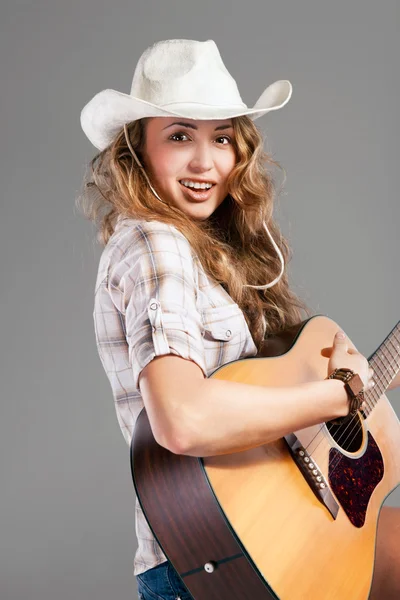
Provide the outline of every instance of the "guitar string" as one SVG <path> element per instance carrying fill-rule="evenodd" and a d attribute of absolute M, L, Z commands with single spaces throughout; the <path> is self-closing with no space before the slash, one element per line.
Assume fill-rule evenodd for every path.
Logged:
<path fill-rule="evenodd" d="M 316 433 L 314 437 L 312 438 L 308 444 L 305 449 L 307 450 L 309 454 L 311 454 L 315 453 L 321 442 L 325 440 L 326 439 L 324 433 L 321 437 L 321 438 L 316 446 L 311 450 L 311 446 L 314 441 L 316 441 L 318 434 L 324 431 L 325 423 L 323 423 L 320 428 Z M 338 442 L 342 440 L 342 435 L 346 432 L 348 428 L 349 423 L 337 441 Z M 365 399 L 368 403 L 369 396 L 371 396 L 366 394 L 366 397 Z"/>
<path fill-rule="evenodd" d="M 314 437 L 308 444 L 305 448 L 310 456 L 316 457 L 317 451 L 320 447 L 323 442 L 326 442 L 327 447 L 332 445 L 326 436 L 325 431 L 325 422 L 316 433 Z M 358 422 L 357 416 L 353 416 L 349 421 L 344 430 L 337 439 L 335 437 L 334 439 L 337 444 L 340 445 L 340 443 L 344 444 L 355 429 L 354 422 L 357 418 L 357 424 Z M 350 426 L 353 426 L 345 441 L 343 441 L 343 437 L 346 432 Z M 318 439 L 317 445 L 311 450 L 311 444 Z M 333 470 L 337 467 L 336 462 L 332 466 Z M 318 460 L 312 459 L 312 462 L 318 463 Z M 323 447 L 324 452 L 325 451 L 326 447 Z"/>
<path fill-rule="evenodd" d="M 312 451 L 308 451 L 309 446 L 310 448 L 312 441 L 306 448 L 311 459 L 312 463 L 320 463 L 317 457 L 317 449 L 320 448 L 321 449 L 321 443 L 325 442 L 327 446 L 332 447 L 332 445 L 326 437 L 324 429 L 325 424 L 321 426 L 321 427 L 318 433 L 323 432 L 316 447 Z M 340 446 L 340 442 L 344 446 L 344 442 L 342 440 L 344 434 L 349 427 L 352 426 L 350 434 L 354 431 L 355 428 L 358 428 L 358 418 L 359 417 L 355 416 L 350 419 L 348 424 L 344 432 L 336 439 L 334 438 L 336 443 Z M 332 462 L 329 469 L 329 476 L 333 475 L 340 464 L 345 455 L 340 453 Z M 326 447 L 322 448 L 325 452 Z M 313 440 L 316 441 L 316 435 Z M 347 441 L 348 435 L 345 441 Z"/>
<path fill-rule="evenodd" d="M 363 411 L 367 419 L 381 397 L 385 389 L 385 386 L 380 387 L 380 381 L 373 381 L 377 385 L 366 392 L 364 400 L 364 407 Z M 355 439 L 359 428 L 359 420 L 358 415 L 352 417 L 344 430 L 337 439 L 334 438 L 337 444 L 343 446 L 347 443 L 350 443 Z M 396 360 L 384 339 L 383 345 L 390 354 L 393 361 L 387 360 L 385 365 L 388 372 L 388 367 L 392 368 L 395 376 L 399 369 L 399 365 Z M 317 445 L 312 451 L 309 451 L 311 445 L 316 439 L 319 433 L 324 430 L 324 423 L 312 439 L 305 448 L 310 455 L 315 453 L 322 442 L 326 440 L 328 442 L 324 433 Z M 377 361 L 379 355 L 375 354 L 369 362 L 378 368 L 374 372 L 381 371 L 381 380 L 385 379 L 384 373 Z M 330 474 L 332 475 L 338 467 L 345 455 L 339 454 L 336 460 L 332 462 Z M 349 438 L 356 429 L 356 433 L 350 442 L 348 442 Z M 400 348 L 395 346 L 390 338 L 389 341 L 395 349 Z M 398 343 L 399 341 L 393 331 L 393 336 Z M 343 438 L 347 431 L 347 436 L 343 442 Z M 379 395 L 374 399 L 379 390 Z M 393 364 L 397 366 L 393 369 Z M 391 383 L 386 380 L 386 384 Z M 387 355 L 383 355 L 387 359 Z M 347 430 L 351 427 L 350 431 Z"/>
<path fill-rule="evenodd" d="M 393 361 L 387 359 L 389 358 L 384 353 L 384 357 L 386 360 L 385 364 L 386 370 L 381 368 L 376 362 L 377 371 L 378 369 L 381 373 L 381 380 L 385 379 L 386 386 L 379 386 L 380 380 L 377 381 L 378 385 L 367 392 L 366 395 L 373 401 L 375 395 L 379 392 L 379 394 L 374 405 L 372 401 L 372 408 L 367 402 L 366 406 L 370 408 L 370 410 L 366 409 L 364 412 L 367 418 L 375 407 L 390 383 L 394 378 L 399 370 L 399 366 L 389 347 L 386 344 L 386 339 L 383 343 L 383 345 L 389 352 Z M 343 446 L 348 440 L 350 435 L 356 430 L 356 433 L 350 441 L 350 444 L 356 438 L 357 432 L 359 429 L 359 420 L 357 415 L 350 420 L 349 427 L 353 422 L 353 427 L 342 444 Z M 393 369 L 394 375 L 390 376 L 390 380 L 386 380 L 385 374 L 389 371 L 389 367 Z M 340 453 L 336 464 L 333 464 L 333 470 L 337 467 L 343 457 Z M 370 364 L 374 362 L 372 358 Z M 390 341 L 393 347 L 395 345 Z M 393 364 L 397 367 L 393 368 Z M 372 394 L 373 390 L 376 394 Z M 397 339 L 394 333 L 394 335 L 397 342 Z"/>
<path fill-rule="evenodd" d="M 329 475 L 332 476 L 340 465 L 345 456 L 341 452 L 331 464 L 330 467 Z M 354 424 L 352 430 L 353 432 L 355 428 L 359 429 L 359 422 L 357 417 L 353 417 L 351 420 L 349 425 Z M 374 407 L 382 396 L 382 392 L 376 399 L 376 404 L 374 404 L 372 408 L 375 408 Z M 376 395 L 376 391 L 374 389 L 374 394 L 370 394 L 371 398 Z M 384 387 L 380 390 L 383 392 L 385 388 Z M 368 417 L 371 411 L 372 413 L 372 409 L 371 410 L 367 415 Z M 337 441 L 339 444 L 339 439 Z M 314 461 L 317 463 L 319 461 Z M 318 445 L 320 445 L 320 441 Z M 315 449 L 314 454 L 315 456 Z"/>
<path fill-rule="evenodd" d="M 380 389 L 379 380 L 378 383 L 375 387 L 365 393 L 365 401 L 366 403 L 364 413 L 367 419 L 379 400 L 385 388 L 384 386 Z M 342 447 L 349 439 L 350 435 L 352 435 L 355 429 L 359 429 L 358 425 L 359 421 L 357 414 L 349 420 L 349 422 L 344 430 L 337 439 L 334 438 L 338 445 L 342 444 Z M 317 445 L 309 454 L 314 454 L 322 442 L 325 441 L 330 445 L 324 433 Z M 332 464 L 333 471 L 337 467 L 337 463 L 340 462 L 342 455 L 339 455 L 337 462 Z M 307 446 L 307 450 L 311 447 L 311 443 L 316 440 L 317 434 L 316 435 Z M 319 431 L 325 429 L 323 424 Z M 375 398 L 374 397 L 378 392 L 379 389 L 379 395 Z M 343 441 L 343 437 L 348 432 L 346 437 Z M 350 433 L 348 431 L 349 427 L 351 427 Z M 352 441 L 355 439 L 356 435 L 354 435 Z M 370 364 L 373 363 L 371 359 Z M 374 398 L 376 401 L 374 404 Z"/>
<path fill-rule="evenodd" d="M 373 382 L 377 385 L 373 388 L 365 393 L 365 408 L 364 413 L 368 417 L 372 411 L 375 406 L 373 399 L 373 394 L 371 394 L 372 391 L 376 391 L 380 387 L 379 380 Z M 393 358 L 393 362 L 387 360 L 387 366 L 393 367 L 392 366 L 394 363 L 396 365 L 396 369 L 393 369 L 394 377 L 399 369 L 399 366 L 396 360 L 391 352 L 389 348 L 388 349 L 389 353 L 391 354 L 391 358 Z M 375 364 L 382 373 L 382 371 L 378 363 L 376 363 L 378 357 L 375 354 L 370 361 L 370 365 Z M 306 448 L 308 450 L 320 431 L 324 428 L 324 423 L 322 426 L 311 440 Z M 376 401 L 378 401 L 386 387 L 382 387 L 381 392 Z M 342 437 L 348 428 L 348 425 L 345 430 L 342 434 L 338 441 L 342 440 Z M 389 385 L 391 382 L 386 380 L 386 384 Z M 384 374 L 382 374 L 381 378 L 384 379 Z M 397 350 L 400 346 L 396 348 L 393 343 L 392 344 Z M 371 407 L 370 399 L 373 402 Z M 397 342 L 397 337 L 393 334 Z M 316 448 L 311 452 L 315 452 Z M 352 424 L 350 420 L 349 425 Z M 353 427 L 352 431 L 355 429 Z M 345 441 L 349 438 L 347 437 Z M 384 357 L 387 359 L 387 356 Z M 385 345 L 386 339 L 384 343 Z"/>
<path fill-rule="evenodd" d="M 339 443 L 339 445 L 345 446 L 346 442 L 348 447 L 354 439 L 356 439 L 357 434 L 359 431 L 359 419 L 358 415 L 354 415 L 356 416 L 352 417 L 349 425 L 352 425 L 352 428 L 350 432 L 347 436 L 344 442 Z M 331 477 L 336 471 L 345 457 L 340 450 L 337 456 L 331 463 L 329 473 Z M 368 411 L 366 418 L 371 414 L 373 408 L 377 405 L 379 401 L 382 397 L 382 393 L 376 400 L 376 402 L 369 413 Z M 348 443 L 348 439 L 355 430 L 356 432 Z M 370 397 L 373 397 L 372 393 Z"/>
<path fill-rule="evenodd" d="M 313 450 L 310 450 L 312 444 L 316 439 L 319 433 L 323 431 L 326 423 L 324 423 L 314 437 L 309 443 L 306 448 L 310 455 L 311 454 L 315 453 L 322 441 L 324 441 L 326 438 L 324 434 L 323 435 L 318 443 Z M 348 439 L 349 433 L 343 442 L 343 437 L 346 433 L 351 425 L 353 425 L 355 417 L 352 417 L 347 424 L 344 430 L 343 430 L 338 438 L 334 438 L 338 445 L 341 441 L 343 445 Z M 366 407 L 370 407 L 369 400 L 371 395 L 368 390 L 365 394 L 364 402 Z M 350 432 L 350 433 L 351 434 L 354 430 L 354 426 Z M 363 412 L 367 412 L 367 408 L 366 410 Z M 372 411 L 374 404 L 371 409 Z"/>

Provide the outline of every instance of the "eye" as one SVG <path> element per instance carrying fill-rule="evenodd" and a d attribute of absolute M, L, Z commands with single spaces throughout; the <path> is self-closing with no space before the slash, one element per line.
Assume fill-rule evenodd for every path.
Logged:
<path fill-rule="evenodd" d="M 169 140 L 178 142 L 183 141 L 190 139 L 186 133 L 181 131 L 178 131 L 173 134 L 168 138 L 171 139 Z M 230 137 L 226 135 L 222 135 L 217 137 L 216 140 L 227 140 L 225 141 L 229 143 L 228 144 L 232 143 L 232 141 Z M 220 145 L 228 145 L 224 143 L 223 143 Z M 186 140 L 185 140 L 181 138 L 186 138 Z"/>
<path fill-rule="evenodd" d="M 173 134 L 169 137 L 170 140 L 175 141 L 180 141 L 178 140 L 173 138 L 182 137 L 189 137 L 183 132 L 177 132 Z"/>
<path fill-rule="evenodd" d="M 222 139 L 227 140 L 228 143 L 231 143 L 231 138 L 228 137 L 230 136 L 222 135 L 224 136 L 219 136 L 219 137 L 215 139 L 220 140 Z M 223 144 L 221 145 L 225 145 L 227 144 Z"/>

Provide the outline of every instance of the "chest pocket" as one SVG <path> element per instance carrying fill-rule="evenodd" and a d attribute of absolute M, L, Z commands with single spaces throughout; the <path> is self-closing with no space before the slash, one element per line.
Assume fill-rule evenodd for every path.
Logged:
<path fill-rule="evenodd" d="M 250 334 L 242 311 L 238 305 L 235 303 L 217 307 L 207 307 L 201 311 L 203 324 L 203 336 L 207 369 L 211 371 L 220 366 L 232 361 L 239 359 L 245 347 Z"/>
<path fill-rule="evenodd" d="M 206 339 L 212 339 L 222 341 L 227 341 L 244 332 L 245 324 L 244 316 L 240 308 L 236 303 L 228 305 L 203 309 L 202 314 L 203 320 L 204 334 L 203 334 Z"/>

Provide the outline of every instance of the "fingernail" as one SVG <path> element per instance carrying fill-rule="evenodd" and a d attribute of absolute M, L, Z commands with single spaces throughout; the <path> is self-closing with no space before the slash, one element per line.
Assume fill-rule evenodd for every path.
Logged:
<path fill-rule="evenodd" d="M 338 338 L 343 339 L 345 338 L 345 335 L 343 331 L 338 331 L 336 335 Z"/>

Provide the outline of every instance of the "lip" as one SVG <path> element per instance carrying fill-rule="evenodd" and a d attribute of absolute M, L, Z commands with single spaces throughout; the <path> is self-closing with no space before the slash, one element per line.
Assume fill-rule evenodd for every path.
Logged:
<path fill-rule="evenodd" d="M 216 186 L 216 184 L 213 185 L 210 189 L 206 190 L 195 190 L 191 188 L 189 188 L 178 182 L 181 187 L 186 195 L 190 197 L 191 199 L 199 202 L 208 200 L 212 194 L 213 190 Z"/>

